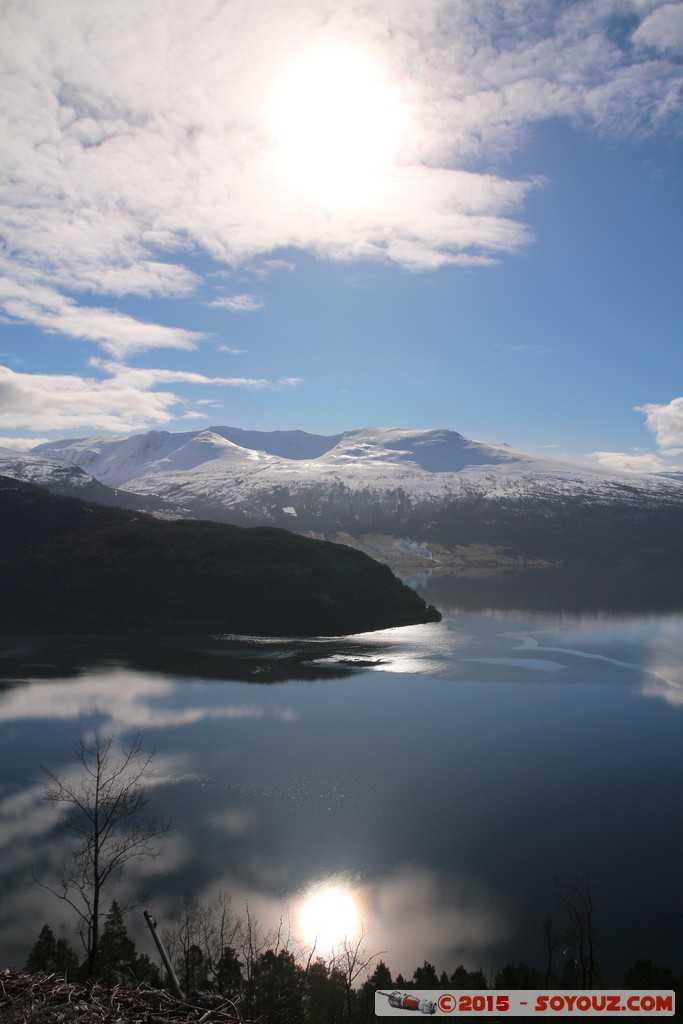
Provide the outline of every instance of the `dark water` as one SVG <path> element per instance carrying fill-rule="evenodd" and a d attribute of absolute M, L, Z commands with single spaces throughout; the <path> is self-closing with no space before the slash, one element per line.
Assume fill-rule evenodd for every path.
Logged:
<path fill-rule="evenodd" d="M 123 742 L 141 728 L 145 746 L 157 750 L 150 795 L 154 811 L 172 818 L 175 826 L 159 860 L 132 866 L 126 885 L 151 884 L 154 913 L 163 923 L 179 905 L 185 889 L 209 899 L 222 888 L 264 925 L 283 919 L 304 944 L 317 931 L 319 947 L 333 944 L 343 932 L 363 927 L 368 951 L 381 951 L 391 970 L 409 974 L 426 959 L 449 972 L 460 963 L 489 973 L 513 958 L 544 967 L 545 951 L 539 924 L 554 907 L 554 881 L 589 872 L 597 891 L 597 956 L 605 972 L 618 972 L 641 956 L 681 969 L 683 962 L 683 798 L 683 618 L 682 614 L 572 617 L 523 613 L 449 613 L 440 623 L 330 641 L 256 641 L 238 638 L 4 636 L 0 645 L 0 732 L 3 752 L 0 785 L 0 966 L 20 966 L 44 921 L 73 940 L 73 921 L 59 902 L 34 885 L 30 869 L 44 879 L 57 869 L 63 852 L 53 810 L 42 798 L 41 762 L 66 774 L 77 737 L 116 728 Z M 131 927 L 143 952 L 149 941 L 134 919 Z M 316 917 L 316 906 L 328 918 L 324 929 Z"/>

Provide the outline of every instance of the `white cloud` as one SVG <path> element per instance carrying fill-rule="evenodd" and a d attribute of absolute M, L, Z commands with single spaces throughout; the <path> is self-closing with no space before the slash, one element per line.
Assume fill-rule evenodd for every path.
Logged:
<path fill-rule="evenodd" d="M 415 963 L 415 951 L 419 950 L 419 957 L 441 965 L 447 957 L 455 957 L 454 963 L 469 962 L 475 967 L 483 953 L 508 936 L 510 926 L 503 903 L 473 879 L 458 879 L 411 865 L 400 865 L 389 876 L 378 880 L 367 893 L 364 917 L 376 948 L 391 949 L 393 970 L 411 971 Z M 404 921 L 410 921 L 410 929 L 400 927 Z"/>
<path fill-rule="evenodd" d="M 215 298 L 208 305 L 233 312 L 257 312 L 264 304 L 245 281 L 295 266 L 278 252 L 299 248 L 323 259 L 377 261 L 420 272 L 447 265 L 485 267 L 534 241 L 522 218 L 525 199 L 545 182 L 532 171 L 523 181 L 484 171 L 517 146 L 535 124 L 553 117 L 614 135 L 681 130 L 681 5 L 654 0 L 522 0 L 504 5 L 495 0 L 367 0 L 261 0 L 166 5 L 104 0 L 1 0 L 3 87 L 0 97 L 0 151 L 3 155 L 0 243 L 12 259 L 3 260 L 0 305 L 3 314 L 49 333 L 96 345 L 119 362 L 139 352 L 161 349 L 192 350 L 208 338 L 204 332 L 147 321 L 111 307 L 111 297 L 183 297 L 199 292 L 200 278 L 184 261 L 201 253 L 226 266 L 244 292 Z M 296 385 L 296 377 L 275 381 L 119 369 L 103 380 L 85 376 L 1 375 L 1 427 L 67 431 L 89 427 L 120 433 L 197 416 L 170 386 L 192 384 L 262 389 Z M 296 78 L 302 68 L 342 67 L 349 54 L 366 84 L 354 93 L 352 75 L 303 82 Z M 657 436 L 683 438 L 672 407 L 643 407 Z M 286 82 L 301 99 L 302 112 L 277 106 Z M 83 301 L 83 293 L 110 297 L 107 302 Z M 218 349 L 237 356 L 243 350 L 220 344 Z"/>
<path fill-rule="evenodd" d="M 19 374 L 5 367 L 0 367 L 0 427 L 12 429 L 28 429 L 70 432 L 88 427 L 115 433 L 136 431 L 150 424 L 164 424 L 172 418 L 171 409 L 177 404 L 178 398 L 170 392 L 149 392 L 113 379 L 106 380 L 63 374 Z"/>
<path fill-rule="evenodd" d="M 27 429 L 71 432 L 88 427 L 114 433 L 134 432 L 152 425 L 168 423 L 173 417 L 175 408 L 184 400 L 170 390 L 151 390 L 161 384 L 188 384 L 225 386 L 261 390 L 296 385 L 300 380 L 292 378 L 275 382 L 262 379 L 240 378 L 215 378 L 196 373 L 157 369 L 133 369 L 118 363 L 100 363 L 94 360 L 95 367 L 110 375 L 106 379 L 62 374 L 21 374 L 0 365 L 0 427 L 7 429 Z"/>
<path fill-rule="evenodd" d="M 250 294 L 237 294 L 216 299 L 210 302 L 209 306 L 217 308 L 222 308 L 234 312 L 248 312 L 257 311 L 264 308 L 264 301 L 257 296 Z"/>
<path fill-rule="evenodd" d="M 145 674 L 126 669 L 93 671 L 76 679 L 29 681 L 0 695 L 0 723 L 37 719 L 66 721 L 98 716 L 103 720 L 102 729 L 175 728 L 213 719 L 237 722 L 263 719 L 267 713 L 259 705 L 233 703 L 216 708 L 208 698 L 204 704 L 199 698 L 194 706 L 179 709 L 165 704 L 165 700 L 173 696 L 177 688 L 174 681 L 158 675 L 152 678 Z M 157 761 L 156 774 L 165 784 L 168 779 Z M 282 712 L 273 712 L 272 717 L 280 721 L 287 721 Z M 208 686 L 201 691 L 201 698 L 210 693 Z"/>
<path fill-rule="evenodd" d="M 637 407 L 637 411 L 645 414 L 648 428 L 655 433 L 657 442 L 662 449 L 671 449 L 683 446 L 683 398 L 675 398 L 666 405 L 652 403 Z"/>
<path fill-rule="evenodd" d="M 272 273 L 281 270 L 286 270 L 290 272 L 296 269 L 296 265 L 291 261 L 283 259 L 265 259 L 248 268 L 249 272 L 255 276 L 261 278 L 267 277 Z"/>
<path fill-rule="evenodd" d="M 683 5 L 679 2 L 666 3 L 652 11 L 639 26 L 633 35 L 633 39 L 636 44 L 653 47 L 661 51 L 683 52 Z"/>
<path fill-rule="evenodd" d="M 238 355 L 245 354 L 246 350 L 237 348 L 226 344 L 221 344 L 216 346 L 218 351 L 224 352 L 231 355 Z"/>
<path fill-rule="evenodd" d="M 648 473 L 669 472 L 683 469 L 683 466 L 675 465 L 658 454 L 648 453 L 637 454 L 629 453 L 597 451 L 592 454 L 599 464 L 612 471 L 632 473 Z"/>
<path fill-rule="evenodd" d="M 59 334 L 81 340 L 94 341 L 111 354 L 121 358 L 134 353 L 156 348 L 196 349 L 196 342 L 204 338 L 204 334 L 139 321 L 127 315 L 109 309 L 80 306 L 73 299 L 63 296 L 54 288 L 36 282 L 34 274 L 19 273 L 5 261 L 0 261 L 0 268 L 5 270 L 6 276 L 0 279 L 0 306 L 12 316 L 41 328 L 48 334 Z"/>
<path fill-rule="evenodd" d="M 29 451 L 39 444 L 46 443 L 51 439 L 44 437 L 36 437 L 28 438 L 20 437 L 0 436 L 0 448 L 6 448 L 17 451 L 24 452 Z"/>
<path fill-rule="evenodd" d="M 95 0 L 26 0 L 21 5 L 4 2 L 2 48 L 5 65 L 3 157 L 6 181 L 4 234 L 8 249 L 55 287 L 115 294 L 188 294 L 197 284 L 196 274 L 176 262 L 180 252 L 198 248 L 231 266 L 284 265 L 270 254 L 282 247 L 301 247 L 325 258 L 390 260 L 412 269 L 491 261 L 528 243 L 530 234 L 515 220 L 533 183 L 474 173 L 474 161 L 513 148 L 531 124 L 555 116 L 617 132 L 680 126 L 681 66 L 665 54 L 680 31 L 680 5 L 592 0 L 563 4 L 540 0 L 515 3 L 378 0 L 359 6 L 349 0 L 265 0 L 256 7 L 244 0 L 218 5 L 211 0 L 169 6 Z M 344 157 L 361 187 L 348 197 L 302 188 L 281 178 L 281 138 L 272 123 L 271 98 L 296 61 L 337 51 L 341 46 L 362 54 L 376 67 L 377 96 L 396 106 L 398 122 L 406 125 L 392 163 L 364 174 L 361 155 Z M 113 345 L 119 354 L 150 339 L 144 327 L 104 322 L 96 309 L 80 316 L 68 308 L 46 314 L 42 325 Z M 621 48 L 611 30 L 615 20 L 637 18 L 633 39 L 660 51 Z M 321 155 L 301 124 L 298 129 L 309 150 L 307 174 Z M 154 344 L 195 340 L 161 331 Z"/>

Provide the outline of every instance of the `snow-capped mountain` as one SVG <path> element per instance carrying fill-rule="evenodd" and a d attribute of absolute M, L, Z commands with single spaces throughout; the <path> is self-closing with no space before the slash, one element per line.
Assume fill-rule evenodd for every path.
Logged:
<path fill-rule="evenodd" d="M 174 433 L 155 431 L 130 437 L 94 437 L 40 445 L 23 460 L 38 459 L 85 472 L 130 501 L 162 500 L 171 514 L 249 525 L 271 525 L 356 545 L 397 567 L 408 562 L 462 568 L 463 552 L 474 552 L 477 565 L 579 564 L 596 563 L 670 564 L 683 555 L 683 486 L 680 480 L 658 475 L 606 474 L 596 469 L 527 454 L 501 444 L 472 441 L 453 431 L 364 428 L 326 437 L 299 431 L 260 432 L 219 426 L 197 432 Z"/>
<path fill-rule="evenodd" d="M 33 449 L 32 455 L 80 468 L 108 486 L 191 502 L 221 500 L 228 509 L 234 500 L 240 503 L 248 492 L 265 488 L 300 487 L 324 485 L 383 492 L 402 490 L 416 497 L 480 493 L 489 497 L 517 494 L 527 488 L 552 492 L 587 493 L 604 498 L 626 486 L 649 493 L 682 494 L 679 480 L 664 476 L 609 474 L 593 468 L 522 453 L 504 444 L 472 441 L 453 431 L 365 428 L 327 437 L 299 431 L 245 431 L 238 428 L 215 426 L 203 431 L 176 433 L 155 431 L 122 439 L 118 436 L 73 439 L 44 444 Z"/>
<path fill-rule="evenodd" d="M 164 511 L 165 503 L 153 496 L 145 497 L 130 494 L 126 490 L 118 491 L 104 485 L 75 463 L 66 462 L 47 456 L 30 453 L 19 453 L 15 450 L 0 447 L 0 475 L 42 487 L 53 493 L 73 497 L 106 505 L 151 512 Z"/>

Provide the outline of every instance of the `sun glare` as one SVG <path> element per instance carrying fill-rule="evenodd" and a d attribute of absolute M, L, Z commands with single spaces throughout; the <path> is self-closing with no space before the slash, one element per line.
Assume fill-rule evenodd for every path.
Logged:
<path fill-rule="evenodd" d="M 299 909 L 299 921 L 302 937 L 306 943 L 322 951 L 331 950 L 347 940 L 352 940 L 357 937 L 360 929 L 360 916 L 356 899 L 351 889 L 342 884 L 327 884 L 310 891 L 304 896 Z"/>
<path fill-rule="evenodd" d="M 286 68 L 277 79 L 271 109 L 271 126 L 277 149 L 278 172 L 287 186 L 319 202 L 330 205 L 361 202 L 372 197 L 382 177 L 392 169 L 407 123 L 407 116 L 397 86 L 387 80 L 378 64 L 366 53 L 346 46 L 313 53 Z"/>

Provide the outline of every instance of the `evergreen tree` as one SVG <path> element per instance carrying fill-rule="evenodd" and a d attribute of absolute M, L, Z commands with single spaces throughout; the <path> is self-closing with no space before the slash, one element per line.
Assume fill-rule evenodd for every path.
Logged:
<path fill-rule="evenodd" d="M 129 983 L 136 980 L 136 954 L 134 941 L 127 934 L 122 912 L 117 902 L 114 899 L 107 914 L 99 945 L 99 952 L 95 972 L 104 983 L 110 986 Z"/>
<path fill-rule="evenodd" d="M 310 964 L 306 972 L 304 995 L 304 1018 L 307 1024 L 318 1024 L 323 1021 L 327 1024 L 342 1024 L 345 1018 L 346 1004 L 345 979 L 342 973 L 334 967 L 329 967 L 323 959 L 319 958 Z"/>
<path fill-rule="evenodd" d="M 38 938 L 31 949 L 25 967 L 25 971 L 29 973 L 51 972 L 55 957 L 56 945 L 56 941 L 54 935 L 50 926 L 46 923 L 41 930 Z"/>
<path fill-rule="evenodd" d="M 367 1022 L 376 1020 L 375 1009 L 375 992 L 391 990 L 393 986 L 391 972 L 384 962 L 380 960 L 376 966 L 374 972 L 361 987 L 360 1000 L 362 1011 L 362 1019 Z"/>
<path fill-rule="evenodd" d="M 242 969 L 243 965 L 232 947 L 225 947 L 215 971 L 217 987 L 220 993 L 229 999 L 233 1000 L 240 995 L 243 982 Z"/>
<path fill-rule="evenodd" d="M 631 989 L 640 989 L 644 990 L 653 989 L 671 990 L 674 986 L 674 980 L 670 967 L 653 964 L 650 960 L 638 959 L 626 972 L 624 976 L 624 987 Z"/>
<path fill-rule="evenodd" d="M 390 970 L 381 959 L 376 966 L 374 971 L 368 980 L 367 984 L 371 984 L 375 988 L 391 988 L 393 984 Z"/>
<path fill-rule="evenodd" d="M 303 971 L 297 964 L 295 958 L 288 950 L 282 949 L 277 954 L 270 948 L 260 955 L 257 961 L 254 977 L 256 992 L 257 1017 L 263 1017 L 274 1024 L 288 1024 L 291 1020 L 301 1020 L 303 1001 Z"/>
<path fill-rule="evenodd" d="M 509 963 L 497 972 L 494 981 L 494 988 L 508 990 L 531 989 L 531 990 L 540 989 L 542 980 L 540 974 L 534 969 L 523 963 Z"/>
<path fill-rule="evenodd" d="M 454 987 L 461 990 L 483 990 L 488 988 L 487 981 L 481 969 L 470 972 L 463 965 L 459 965 L 450 976 L 449 984 Z"/>
<path fill-rule="evenodd" d="M 79 970 L 79 960 L 77 955 L 67 940 L 63 938 L 59 938 L 56 942 L 55 951 L 55 972 L 66 978 L 75 976 Z"/>
<path fill-rule="evenodd" d="M 45 924 L 41 930 L 39 936 L 30 951 L 24 968 L 27 973 L 56 973 L 66 977 L 73 974 L 78 970 L 79 964 L 78 958 L 67 940 L 62 938 L 56 940 L 53 932 L 49 925 Z"/>
<path fill-rule="evenodd" d="M 162 988 L 162 982 L 160 968 L 152 961 L 148 955 L 143 953 L 136 956 L 134 967 L 134 978 L 137 983 L 145 983 L 154 988 Z"/>
<path fill-rule="evenodd" d="M 413 975 L 413 983 L 415 988 L 422 989 L 439 989 L 439 980 L 434 965 L 425 960 L 422 966 L 416 969 Z"/>

